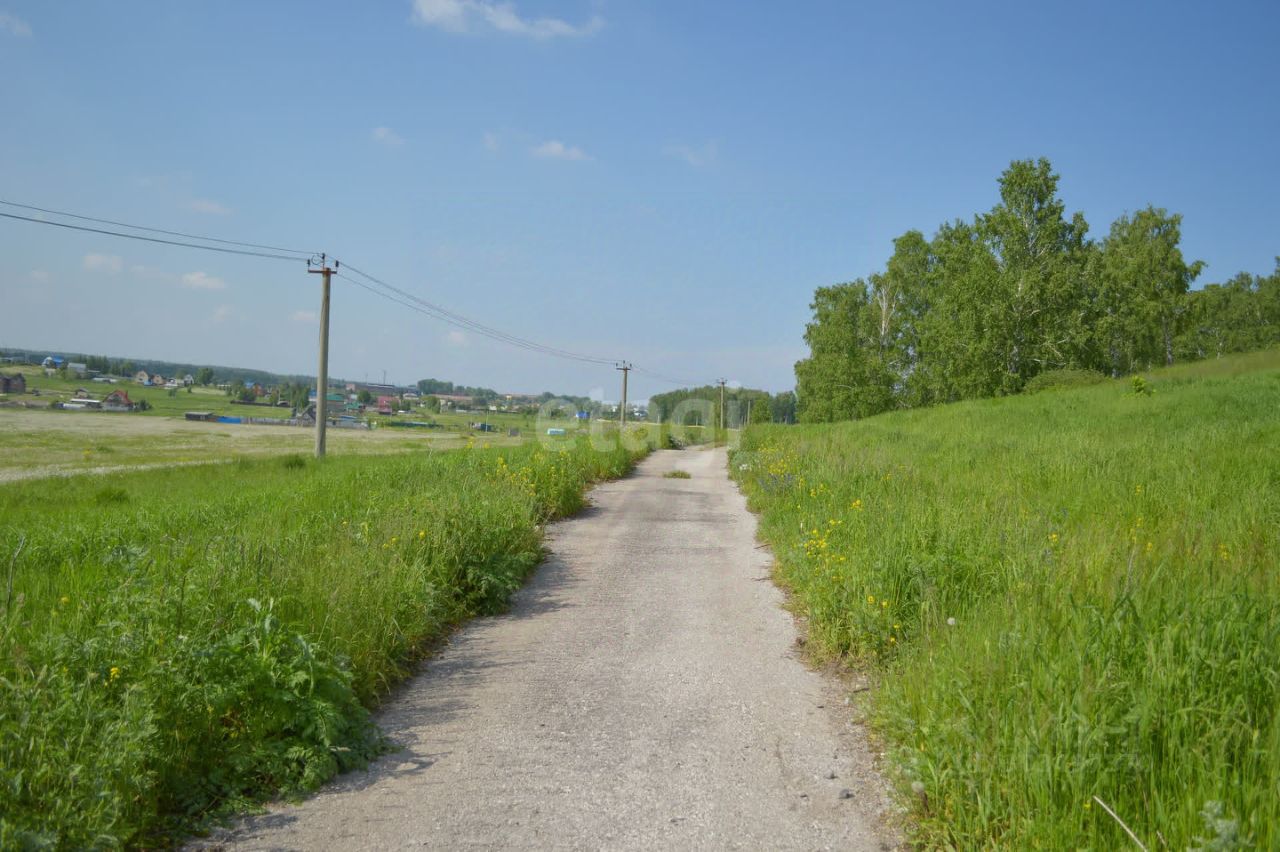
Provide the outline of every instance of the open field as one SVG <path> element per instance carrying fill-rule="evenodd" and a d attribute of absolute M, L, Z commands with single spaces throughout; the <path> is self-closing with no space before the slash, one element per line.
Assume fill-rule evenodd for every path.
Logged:
<path fill-rule="evenodd" d="M 884 415 L 853 423 L 796 428 L 752 427 L 731 463 L 778 554 L 777 578 L 792 590 L 818 656 L 847 658 L 880 673 L 866 710 L 882 738 L 917 841 L 928 848 L 1125 848 L 1122 819 L 1149 848 L 1280 848 L 1280 350 L 1151 372 L 1147 396 L 1128 380 Z"/>
<path fill-rule="evenodd" d="M 190 422 L 180 418 L 82 411 L 0 409 L 0 482 L 66 473 L 105 472 L 136 466 L 225 462 L 236 458 L 311 452 L 314 442 L 314 431 L 301 427 Z M 510 438 L 505 430 L 493 434 L 466 430 L 464 421 L 459 429 L 422 430 L 385 427 L 370 430 L 330 429 L 327 434 L 328 451 L 336 455 L 371 454 L 461 447 L 470 439 L 494 446 L 518 444 L 532 434 L 524 429 L 520 437 Z"/>
<path fill-rule="evenodd" d="M 191 422 L 175 418 L 99 412 L 0 409 L 0 482 L 64 473 L 89 472 L 144 465 L 225 462 L 236 458 L 310 452 L 314 444 L 314 431 L 301 427 Z M 462 446 L 467 436 L 454 432 L 382 428 L 374 430 L 329 429 L 327 444 L 334 455 L 372 454 Z M 489 434 L 484 438 L 493 444 L 513 443 L 517 440 Z"/>
<path fill-rule="evenodd" d="M 319 464 L 297 455 L 210 466 L 10 483 L 0 487 L 0 546 L 5 574 L 0 623 L 0 779 L 6 802 L 0 817 L 0 847 L 154 845 L 216 814 L 277 793 L 312 788 L 339 769 L 362 763 L 382 748 L 366 712 L 450 626 L 471 615 L 497 611 L 541 557 L 543 524 L 580 508 L 589 482 L 623 474 L 642 452 L 594 450 L 579 441 L 556 451 L 537 445 L 378 457 L 338 455 Z"/>

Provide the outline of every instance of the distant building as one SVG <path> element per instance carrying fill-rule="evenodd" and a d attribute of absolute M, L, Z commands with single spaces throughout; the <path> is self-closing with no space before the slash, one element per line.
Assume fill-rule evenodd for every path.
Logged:
<path fill-rule="evenodd" d="M 104 397 L 101 403 L 103 409 L 109 411 L 133 411 L 134 404 L 130 399 L 126 391 L 120 389 L 112 391 Z"/>
<path fill-rule="evenodd" d="M 23 374 L 20 373 L 12 375 L 0 375 L 0 393 L 11 394 L 21 394 L 26 392 L 26 382 Z"/>
<path fill-rule="evenodd" d="M 41 362 L 41 366 L 47 369 L 58 369 L 63 365 L 64 359 L 60 356 L 48 356 Z"/>
<path fill-rule="evenodd" d="M 182 379 L 182 384 L 188 387 L 193 386 L 196 382 L 195 378 L 192 374 L 188 373 Z"/>
<path fill-rule="evenodd" d="M 468 395 L 444 394 L 437 394 L 436 397 L 439 401 L 442 408 L 465 408 L 470 406 L 474 398 Z"/>
<path fill-rule="evenodd" d="M 139 370 L 134 376 L 135 383 L 142 385 L 151 385 L 151 377 L 146 370 Z"/>
<path fill-rule="evenodd" d="M 66 362 L 66 371 L 68 375 L 78 377 L 87 377 L 89 371 L 86 364 L 77 362 Z"/>

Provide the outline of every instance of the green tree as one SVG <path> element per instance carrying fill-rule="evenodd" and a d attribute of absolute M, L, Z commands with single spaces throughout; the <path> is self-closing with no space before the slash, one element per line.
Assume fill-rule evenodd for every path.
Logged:
<path fill-rule="evenodd" d="M 810 356 L 795 365 L 797 379 L 798 417 L 801 422 L 827 422 L 862 418 L 882 411 L 893 404 L 878 355 L 878 341 L 869 333 L 876 327 L 867 282 L 858 281 L 817 289 L 812 305 L 813 319 L 806 328 L 805 339 L 810 348 Z"/>
<path fill-rule="evenodd" d="M 1115 221 L 1101 249 L 1101 306 L 1099 328 L 1113 375 L 1117 375 L 1161 363 L 1172 364 L 1174 360 L 1174 341 L 1187 314 L 1189 288 L 1204 266 L 1202 261 L 1186 264 L 1179 248 L 1181 216 L 1148 206 L 1132 216 L 1123 215 Z"/>
<path fill-rule="evenodd" d="M 1087 295 L 1084 272 L 1088 255 L 1087 225 L 1082 214 L 1076 212 L 1069 221 L 1065 217 L 1065 206 L 1057 194 L 1058 178 L 1047 159 L 1014 161 L 1000 177 L 1001 203 L 977 221 L 981 234 L 997 261 L 996 289 L 990 302 L 988 333 L 998 337 L 1003 370 L 998 392 L 1018 392 L 1028 379 L 1043 370 L 1079 365 L 1079 352 L 1086 337 Z"/>
<path fill-rule="evenodd" d="M 748 424 L 768 424 L 773 422 L 773 413 L 769 397 L 753 399 L 749 407 Z"/>
<path fill-rule="evenodd" d="M 195 376 L 196 383 L 202 386 L 207 386 L 213 384 L 215 377 L 214 371 L 208 367 L 202 367 L 197 372 Z"/>

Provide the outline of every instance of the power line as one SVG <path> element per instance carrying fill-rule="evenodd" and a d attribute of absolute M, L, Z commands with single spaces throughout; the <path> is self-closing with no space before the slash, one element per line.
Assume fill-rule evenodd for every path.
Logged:
<path fill-rule="evenodd" d="M 538 353 L 580 362 L 603 365 L 615 365 L 622 363 L 622 359 L 597 357 L 569 351 L 539 343 L 490 327 L 424 299 L 361 270 L 344 261 L 341 268 L 359 275 L 389 292 L 377 289 L 340 272 L 336 275 L 374 294 L 433 318 L 471 331 L 494 340 Z M 627 367 L 663 382 L 678 386 L 697 386 L 699 382 L 669 376 L 638 366 Z"/>
<path fill-rule="evenodd" d="M 641 367 L 637 367 L 632 368 L 637 372 L 670 384 L 681 386 L 696 387 L 701 383 L 691 379 L 682 379 L 669 376 Z"/>
<path fill-rule="evenodd" d="M 373 294 L 410 309 L 436 320 L 463 328 L 499 342 L 537 353 L 595 364 L 612 364 L 612 361 L 570 353 L 520 338 L 465 320 L 455 320 L 454 316 L 424 305 L 423 301 L 401 291 L 386 292 L 338 271 L 337 276 Z M 349 268 L 344 264 L 343 268 Z"/>
<path fill-rule="evenodd" d="M 231 240 L 131 224 L 116 220 L 94 217 L 0 199 L 0 205 L 51 215 L 182 238 L 177 240 L 85 226 L 10 213 L 0 212 L 0 217 L 60 228 L 152 243 L 243 256 L 290 261 L 299 261 L 316 253 L 265 244 Z M 342 265 L 382 290 L 339 272 L 337 276 L 370 292 L 442 322 L 448 323 L 502 343 L 545 355 L 597 365 L 615 365 L 623 363 L 622 359 L 593 356 L 549 346 L 496 329 L 424 299 L 348 264 Z M 696 382 L 673 377 L 629 364 L 627 368 L 674 385 L 696 386 Z"/>
<path fill-rule="evenodd" d="M 602 365 L 616 364 L 620 359 L 587 355 L 546 345 L 505 332 L 456 313 L 362 271 L 343 261 L 342 268 L 356 274 L 394 294 L 397 298 L 373 289 L 339 272 L 339 276 L 377 294 L 437 319 L 471 331 L 494 340 L 555 357 Z"/>
<path fill-rule="evenodd" d="M 299 262 L 304 258 L 295 256 L 206 245 L 126 233 L 35 218 L 8 213 L 0 212 L 0 217 L 74 230 L 149 242 L 230 254 Z"/>
<path fill-rule="evenodd" d="M 86 221 L 144 231 L 227 245 L 310 256 L 317 252 L 292 249 L 269 245 L 223 239 L 181 232 L 136 225 L 109 219 L 97 218 L 69 212 L 56 210 L 0 199 L 0 204 L 11 207 L 17 208 Z"/>

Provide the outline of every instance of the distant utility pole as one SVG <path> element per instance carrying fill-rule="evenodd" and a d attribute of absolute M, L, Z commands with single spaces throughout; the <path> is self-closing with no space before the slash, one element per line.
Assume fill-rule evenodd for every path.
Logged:
<path fill-rule="evenodd" d="M 317 459 L 324 458 L 327 419 L 328 349 L 331 274 L 338 269 L 339 263 L 335 260 L 332 267 L 328 266 L 326 255 L 321 253 L 318 261 L 308 260 L 308 273 L 322 274 L 322 300 L 320 316 L 319 347 L 319 360 L 317 384 L 315 455 Z"/>
<path fill-rule="evenodd" d="M 725 420 L 725 390 L 726 380 L 722 378 L 717 380 L 720 390 L 720 428 L 727 430 L 727 424 Z"/>
<path fill-rule="evenodd" d="M 615 368 L 623 373 L 620 418 L 620 428 L 624 428 L 626 424 L 628 384 L 628 374 L 632 367 L 630 363 L 623 361 L 620 365 Z"/>

